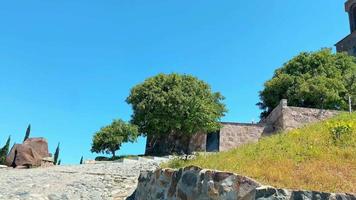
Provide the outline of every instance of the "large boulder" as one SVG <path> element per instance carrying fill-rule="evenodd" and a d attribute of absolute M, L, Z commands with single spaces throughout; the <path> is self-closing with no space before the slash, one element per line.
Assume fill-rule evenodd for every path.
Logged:
<path fill-rule="evenodd" d="M 16 167 L 21 166 L 32 167 L 36 167 L 41 166 L 42 160 L 42 159 L 46 157 L 50 157 L 50 155 L 48 151 L 48 145 L 47 141 L 43 138 L 29 138 L 22 144 L 15 144 L 10 151 L 10 152 L 6 159 L 6 164 L 9 166 Z"/>
<path fill-rule="evenodd" d="M 47 157 L 51 157 L 50 156 L 48 149 L 48 143 L 46 139 L 42 138 L 29 138 L 22 144 L 30 146 L 35 151 L 43 158 Z"/>

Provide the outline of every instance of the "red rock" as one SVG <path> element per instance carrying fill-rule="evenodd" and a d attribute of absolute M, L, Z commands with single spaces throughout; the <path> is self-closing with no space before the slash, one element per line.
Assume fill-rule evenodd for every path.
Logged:
<path fill-rule="evenodd" d="M 50 157 L 50 154 L 48 152 L 48 145 L 47 141 L 43 138 L 29 138 L 22 144 L 15 144 L 12 148 L 9 154 L 6 159 L 6 164 L 9 166 L 16 167 L 20 166 L 33 167 L 37 167 L 41 166 L 42 159 L 46 157 Z"/>
<path fill-rule="evenodd" d="M 48 143 L 46 139 L 42 138 L 29 138 L 22 144 L 27 145 L 28 145 L 33 148 L 33 150 L 37 152 L 42 158 L 49 157 L 50 157 L 50 155 L 48 151 Z"/>

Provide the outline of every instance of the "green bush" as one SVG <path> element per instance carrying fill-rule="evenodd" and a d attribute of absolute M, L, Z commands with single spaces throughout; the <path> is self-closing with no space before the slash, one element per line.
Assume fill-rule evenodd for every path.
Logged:
<path fill-rule="evenodd" d="M 333 123 L 328 123 L 329 128 L 330 132 L 331 139 L 333 144 L 339 146 L 349 146 L 355 144 L 356 141 L 353 141 L 353 123 L 351 122 L 335 122 Z"/>

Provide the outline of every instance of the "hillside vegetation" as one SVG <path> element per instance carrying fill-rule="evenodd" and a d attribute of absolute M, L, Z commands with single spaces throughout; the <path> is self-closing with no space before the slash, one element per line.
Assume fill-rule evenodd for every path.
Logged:
<path fill-rule="evenodd" d="M 248 144 L 242 147 L 226 152 L 222 152 L 211 155 L 200 155 L 194 160 L 185 161 L 181 160 L 173 160 L 162 167 L 178 168 L 190 165 L 195 165 L 204 168 L 228 171 L 254 178 L 264 184 L 282 188 L 313 190 L 329 192 L 347 192 L 356 193 L 356 113 L 353 114 L 343 114 L 329 120 L 317 123 L 298 129 L 261 139 L 258 143 L 252 144 Z"/>

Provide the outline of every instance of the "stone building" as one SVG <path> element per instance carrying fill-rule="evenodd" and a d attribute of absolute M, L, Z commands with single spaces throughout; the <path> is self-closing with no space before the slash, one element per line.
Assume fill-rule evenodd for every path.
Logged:
<path fill-rule="evenodd" d="M 337 52 L 346 52 L 350 55 L 356 56 L 356 0 L 348 0 L 345 4 L 345 10 L 348 14 L 349 15 L 350 31 L 351 33 L 340 41 L 335 45 L 337 50 Z"/>
<path fill-rule="evenodd" d="M 184 152 L 209 152 L 226 151 L 240 146 L 244 144 L 256 142 L 263 136 L 268 136 L 277 132 L 301 127 L 304 125 L 326 119 L 337 115 L 341 111 L 315 109 L 311 108 L 293 107 L 287 105 L 287 100 L 281 100 L 280 104 L 264 119 L 257 124 L 251 123 L 244 123 L 222 122 L 222 128 L 215 133 L 203 134 L 205 133 L 199 133 L 189 137 L 184 136 L 170 135 L 159 138 L 153 137 L 148 137 L 146 145 L 146 155 L 167 155 L 173 152 L 183 153 Z"/>

